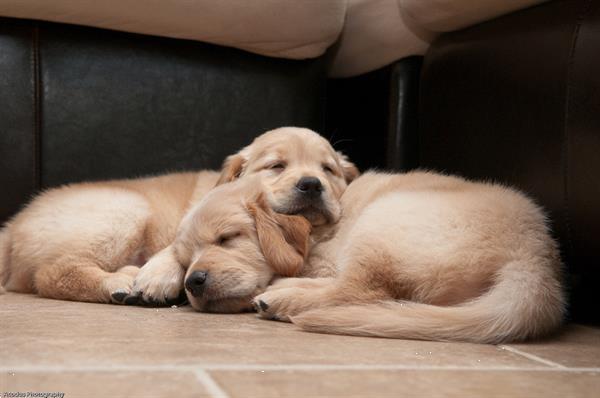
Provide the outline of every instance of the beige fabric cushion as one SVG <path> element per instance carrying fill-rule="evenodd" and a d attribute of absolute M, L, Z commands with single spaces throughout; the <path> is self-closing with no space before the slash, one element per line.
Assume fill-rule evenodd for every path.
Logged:
<path fill-rule="evenodd" d="M 299 59 L 319 56 L 337 39 L 342 28 L 345 14 L 346 0 L 0 0 L 0 16 L 35 19 L 91 26 L 116 30 L 187 39 L 192 39 L 222 45 L 235 47 L 260 54 L 278 57 Z"/>
<path fill-rule="evenodd" d="M 434 36 L 433 33 L 419 27 L 411 20 L 401 13 L 397 0 L 349 0 L 346 15 L 346 20 L 339 43 L 335 49 L 333 61 L 329 74 L 334 77 L 345 77 L 357 75 L 377 69 L 398 59 L 413 55 L 424 54 Z"/>
<path fill-rule="evenodd" d="M 335 50 L 333 61 L 330 70 L 330 75 L 334 77 L 346 77 L 361 74 L 384 66 L 398 59 L 413 55 L 419 55 L 424 54 L 435 34 L 419 27 L 408 17 L 402 13 L 398 5 L 398 0 L 349 0 L 347 10 L 346 20 L 339 43 Z"/>
<path fill-rule="evenodd" d="M 410 16 L 420 26 L 427 29 L 438 32 L 446 32 L 461 29 L 492 18 L 547 1 L 548 0 L 399 0 L 403 12 Z"/>
<path fill-rule="evenodd" d="M 431 41 L 441 32 L 456 30 L 529 6 L 544 2 L 549 0 L 349 0 L 346 20 L 329 74 L 335 77 L 346 77 L 364 73 L 384 66 L 398 59 L 413 55 L 420 55 L 425 53 Z"/>
<path fill-rule="evenodd" d="M 91 26 L 124 31 L 195 40 L 234 47 L 269 56 L 298 59 L 318 57 L 341 36 L 335 50 L 329 74 L 335 77 L 352 76 L 374 70 L 404 57 L 424 54 L 430 43 L 439 33 L 458 29 L 547 0 L 0 0 L 0 16 L 36 19 Z"/>

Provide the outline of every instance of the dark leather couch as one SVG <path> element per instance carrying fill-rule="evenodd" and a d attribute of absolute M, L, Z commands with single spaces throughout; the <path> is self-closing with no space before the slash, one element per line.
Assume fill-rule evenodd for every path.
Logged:
<path fill-rule="evenodd" d="M 361 164 L 396 170 L 408 170 L 418 167 L 458 174 L 469 178 L 491 180 L 517 186 L 530 195 L 549 212 L 551 226 L 561 245 L 571 300 L 571 320 L 600 323 L 600 311 L 595 307 L 600 300 L 600 114 L 600 0 L 556 0 L 459 31 L 442 35 L 432 46 L 423 59 L 409 58 L 362 76 L 329 82 L 336 100 L 329 108 L 329 129 L 343 131 L 347 141 L 341 144 Z M 362 151 L 373 147 L 379 149 L 371 159 L 365 159 Z"/>
<path fill-rule="evenodd" d="M 0 168 L 0 221 L 16 211 L 34 191 L 66 182 L 139 175 L 181 169 L 217 167 L 223 158 L 266 129 L 286 125 L 301 125 L 321 131 L 363 169 L 371 167 L 399 170 L 430 168 L 473 178 L 493 180 L 518 186 L 548 210 L 553 230 L 561 244 L 571 296 L 571 320 L 600 323 L 600 312 L 594 307 L 599 298 L 600 273 L 598 248 L 600 244 L 600 156 L 600 8 L 600 0 L 556 0 L 440 37 L 423 59 L 414 56 L 366 75 L 348 79 L 326 80 L 326 59 L 289 61 L 266 58 L 238 51 L 198 43 L 54 24 L 4 19 L 0 25 Z"/>
<path fill-rule="evenodd" d="M 600 0 L 563 0 L 554 1 L 457 32 L 444 35 L 436 42 L 425 57 L 421 81 L 419 145 L 419 164 L 423 166 L 480 179 L 490 179 L 515 185 L 531 195 L 548 210 L 555 235 L 559 239 L 570 282 L 573 319 L 599 322 L 600 256 L 600 85 Z"/>
<path fill-rule="evenodd" d="M 192 42 L 50 23 L 0 18 L 0 188 L 0 223 L 8 218 L 36 191 L 68 182 L 129 177 L 169 171 L 219 167 L 225 156 L 248 144 L 253 137 L 269 129 L 286 125 L 304 126 L 322 131 L 324 127 L 326 76 L 324 59 L 292 61 L 264 57 L 232 49 Z"/>

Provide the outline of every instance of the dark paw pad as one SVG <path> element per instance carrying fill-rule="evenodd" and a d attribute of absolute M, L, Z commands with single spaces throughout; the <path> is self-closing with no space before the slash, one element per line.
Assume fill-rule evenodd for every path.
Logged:
<path fill-rule="evenodd" d="M 148 298 L 140 300 L 140 305 L 147 307 L 156 307 L 165 306 L 156 299 L 150 296 L 148 296 Z"/>
<path fill-rule="evenodd" d="M 187 296 L 185 292 L 185 290 L 181 290 L 179 296 L 171 299 L 167 299 L 167 297 L 165 301 L 167 306 L 178 305 L 182 305 L 186 304 L 187 300 Z"/>
<path fill-rule="evenodd" d="M 123 301 L 129 294 L 129 293 L 123 290 L 117 290 L 111 294 L 112 299 L 119 303 L 123 303 Z"/>
<path fill-rule="evenodd" d="M 125 297 L 124 304 L 129 305 L 138 305 L 141 299 L 141 297 L 139 296 L 130 296 L 126 298 Z"/>

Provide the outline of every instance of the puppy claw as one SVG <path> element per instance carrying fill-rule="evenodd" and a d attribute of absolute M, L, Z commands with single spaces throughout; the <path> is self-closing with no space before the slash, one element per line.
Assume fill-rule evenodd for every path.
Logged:
<path fill-rule="evenodd" d="M 269 307 L 269 305 L 262 300 L 259 300 L 258 303 L 259 306 L 262 311 L 267 311 Z"/>

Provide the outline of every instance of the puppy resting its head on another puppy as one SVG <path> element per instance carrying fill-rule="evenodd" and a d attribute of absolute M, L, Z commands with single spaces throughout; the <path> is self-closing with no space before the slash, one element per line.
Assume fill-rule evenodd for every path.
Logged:
<path fill-rule="evenodd" d="M 348 183 L 358 175 L 358 170 L 342 155 L 334 150 L 327 140 L 310 130 L 297 128 L 279 128 L 257 137 L 252 144 L 226 159 L 218 187 L 213 190 L 187 214 L 180 225 L 178 235 L 173 247 L 178 261 L 186 269 L 185 284 L 186 292 L 193 307 L 198 310 L 212 312 L 238 312 L 251 309 L 251 298 L 264 290 L 275 275 L 294 276 L 300 269 L 307 254 L 311 226 L 323 226 L 337 222 L 341 212 L 339 201 Z"/>

